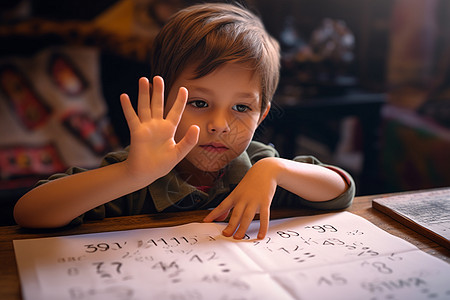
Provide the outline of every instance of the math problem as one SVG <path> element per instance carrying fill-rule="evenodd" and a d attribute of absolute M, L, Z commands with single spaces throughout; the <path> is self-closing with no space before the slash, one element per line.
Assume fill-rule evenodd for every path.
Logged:
<path fill-rule="evenodd" d="M 449 265 L 422 252 L 412 245 L 381 230 L 366 220 L 346 212 L 307 217 L 301 217 L 271 221 L 268 235 L 262 240 L 255 239 L 258 231 L 258 223 L 252 223 L 245 239 L 239 241 L 222 236 L 221 232 L 226 225 L 222 223 L 189 224 L 175 227 L 144 229 L 40 239 L 14 241 L 14 245 L 22 284 L 24 299 L 60 299 L 75 300 L 98 299 L 303 299 L 448 299 L 450 295 L 448 280 L 450 273 Z"/>

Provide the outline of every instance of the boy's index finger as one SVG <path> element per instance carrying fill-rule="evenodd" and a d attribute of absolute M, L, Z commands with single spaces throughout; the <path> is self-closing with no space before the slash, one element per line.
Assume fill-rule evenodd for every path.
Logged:
<path fill-rule="evenodd" d="M 210 212 L 203 220 L 205 222 L 211 222 L 224 215 L 224 213 L 228 212 L 231 208 L 232 205 L 226 205 L 226 198 L 225 200 Z"/>
<path fill-rule="evenodd" d="M 219 207 L 217 207 L 213 209 L 203 220 L 203 222 L 207 222 L 208 223 L 214 221 L 219 215 L 220 217 L 220 213 L 217 212 L 217 211 Z"/>

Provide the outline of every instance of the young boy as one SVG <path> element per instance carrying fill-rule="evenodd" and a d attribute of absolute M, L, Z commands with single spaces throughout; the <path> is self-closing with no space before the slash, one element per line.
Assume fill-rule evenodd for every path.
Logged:
<path fill-rule="evenodd" d="M 323 165 L 312 157 L 297 157 L 293 161 L 280 158 L 273 148 L 251 140 L 255 130 L 268 114 L 271 100 L 277 86 L 279 74 L 279 50 L 277 42 L 268 35 L 259 19 L 243 8 L 228 4 L 204 4 L 190 7 L 179 12 L 167 23 L 155 40 L 151 64 L 153 79 L 151 85 L 145 77 L 139 80 L 138 106 L 136 115 L 126 94 L 121 95 L 120 100 L 130 130 L 131 142 L 125 150 L 108 154 L 104 159 L 100 169 L 88 170 L 72 168 L 65 174 L 55 174 L 19 199 L 14 212 L 17 223 L 25 227 L 56 227 L 79 223 L 84 219 L 101 219 L 105 217 L 159 212 L 214 208 L 203 221 L 225 220 L 232 208 L 228 226 L 223 230 L 224 235 L 242 239 L 255 214 L 260 213 L 260 226 L 258 238 L 264 238 L 268 229 L 270 206 L 301 205 L 321 209 L 340 209 L 349 206 L 355 194 L 355 185 L 350 175 L 336 167 Z"/>

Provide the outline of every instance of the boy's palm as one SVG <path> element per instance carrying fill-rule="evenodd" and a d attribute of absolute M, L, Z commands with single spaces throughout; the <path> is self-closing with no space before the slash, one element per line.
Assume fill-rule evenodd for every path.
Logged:
<path fill-rule="evenodd" d="M 127 161 L 128 169 L 132 175 L 141 178 L 145 181 L 154 180 L 165 175 L 173 169 L 177 163 L 181 161 L 196 144 L 198 140 L 199 130 L 198 126 L 192 126 L 182 140 L 178 143 L 175 142 L 174 137 L 177 127 L 184 109 L 187 97 L 187 90 L 183 88 L 179 91 L 177 98 L 173 106 L 164 119 L 164 83 L 162 77 L 155 77 L 153 81 L 153 89 L 150 101 L 150 85 L 146 77 L 139 80 L 138 113 L 137 116 L 130 102 L 129 97 L 125 94 L 121 94 L 121 102 L 124 114 L 129 127 L 131 140 L 129 154 Z"/>

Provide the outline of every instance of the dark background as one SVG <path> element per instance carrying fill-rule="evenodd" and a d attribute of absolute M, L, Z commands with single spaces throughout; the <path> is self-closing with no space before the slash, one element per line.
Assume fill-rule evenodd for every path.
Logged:
<path fill-rule="evenodd" d="M 358 195 L 411 190 L 450 185 L 450 149 L 450 32 L 450 2 L 443 0 L 317 0 L 253 0 L 239 1 L 260 15 L 267 29 L 283 46 L 282 78 L 275 98 L 271 114 L 256 134 L 255 138 L 275 145 L 282 156 L 289 157 L 302 154 L 312 154 L 324 161 L 345 168 L 356 178 Z M 114 0 L 93 0 L 61 1 L 40 0 L 36 1 L 1 1 L 0 6 L 0 57 L 32 55 L 48 46 L 57 45 L 82 45 L 100 48 L 101 54 L 100 63 L 103 95 L 108 104 L 112 123 L 122 145 L 128 145 L 128 129 L 117 101 L 120 94 L 126 92 L 135 100 L 138 78 L 149 73 L 147 62 L 152 38 L 132 33 L 127 37 L 96 26 L 95 19 L 121 1 Z M 345 63 L 328 59 L 313 60 L 300 55 L 311 41 L 313 33 L 326 18 L 343 21 L 354 37 L 353 59 Z M 200 1 L 154 0 L 147 3 L 141 11 L 150 21 L 153 30 L 158 28 L 165 22 L 167 13 Z M 13 204 L 30 186 L 0 191 L 1 199 L 9 213 Z M 298 35 L 294 45 L 286 45 L 281 37 L 288 27 Z M 405 44 L 394 43 L 409 35 Z"/>

